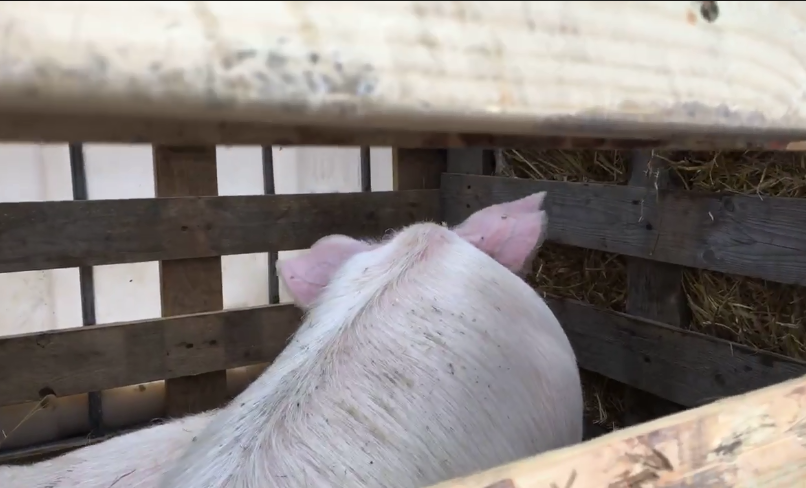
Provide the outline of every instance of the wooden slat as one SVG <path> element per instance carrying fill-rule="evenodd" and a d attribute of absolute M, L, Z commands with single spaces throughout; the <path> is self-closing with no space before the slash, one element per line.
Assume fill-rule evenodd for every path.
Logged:
<path fill-rule="evenodd" d="M 271 361 L 280 353 L 299 324 L 300 312 L 292 305 L 275 305 L 113 324 L 83 327 L 0 338 L 0 406 L 39 400 L 42 393 L 50 389 L 58 396 L 62 396 L 251 365 Z"/>
<path fill-rule="evenodd" d="M 649 488 L 707 487 L 712 488 L 790 488 L 803 486 L 806 472 L 806 418 L 802 413 L 806 408 L 806 376 L 747 394 L 615 432 L 588 442 L 546 453 L 465 477 L 437 484 L 431 488 Z"/>
<path fill-rule="evenodd" d="M 547 302 L 567 333 L 577 356 L 580 367 L 600 374 L 687 407 L 697 406 L 720 398 L 750 391 L 806 374 L 806 363 L 779 355 L 760 351 L 728 341 L 620 313 L 601 310 L 581 302 L 549 298 Z"/>
<path fill-rule="evenodd" d="M 3 37 L 3 65 L 9 68 L 0 75 L 0 110 L 69 116 L 97 114 L 206 121 L 209 125 L 253 122 L 399 130 L 444 131 L 534 135 L 569 133 L 597 135 L 687 136 L 702 139 L 715 134 L 764 134 L 806 139 L 806 112 L 801 105 L 806 47 L 792 39 L 806 26 L 806 6 L 798 2 L 747 2 L 722 4 L 719 14 L 703 13 L 703 2 L 363 2 L 252 2 L 235 9 L 229 1 L 203 2 L 0 2 Z M 110 26 L 139 26 L 128 31 Z M 33 138 L 42 131 L 29 126 Z"/>
<path fill-rule="evenodd" d="M 627 285 L 626 312 L 631 315 L 657 321 L 671 326 L 685 327 L 689 324 L 690 316 L 687 300 L 683 287 L 683 267 L 634 257 L 628 257 L 626 261 L 627 275 Z M 673 184 L 670 177 L 668 163 L 654 156 L 652 150 L 637 150 L 631 152 L 629 158 L 629 185 L 647 189 L 645 199 L 657 198 L 657 191 L 672 188 Z M 647 392 L 633 388 L 627 388 L 625 394 L 623 419 L 625 426 L 635 425 L 681 411 L 681 406 Z M 645 220 L 657 220 L 657 215 L 645 215 Z"/>
<path fill-rule="evenodd" d="M 367 125 L 347 128 L 341 125 L 319 126 L 288 124 L 282 125 L 253 122 L 222 122 L 178 117 L 169 119 L 119 114 L 115 116 L 53 113 L 35 114 L 0 108 L 0 140 L 22 142 L 37 141 L 59 143 L 68 140 L 80 140 L 86 143 L 146 143 L 185 145 L 190 144 L 306 146 L 371 146 L 417 148 L 462 148 L 485 147 L 511 148 L 628 150 L 637 148 L 675 150 L 803 150 L 806 142 L 779 142 L 780 138 L 772 134 L 749 134 L 742 136 L 715 136 L 705 137 L 701 134 L 666 133 L 662 138 L 641 136 L 637 132 L 625 133 L 618 137 L 583 137 L 572 131 L 557 131 L 571 135 L 530 134 L 526 135 L 492 133 L 487 131 L 459 132 L 450 130 L 430 131 L 417 130 L 417 126 L 410 126 L 404 129 L 380 129 Z"/>
<path fill-rule="evenodd" d="M 682 267 L 640 258 L 627 258 L 628 292 L 626 308 L 627 313 L 678 327 L 686 327 L 690 319 L 690 313 L 683 288 Z M 659 191 L 674 188 L 670 177 L 668 164 L 653 155 L 653 151 L 633 151 L 630 156 L 630 174 L 629 185 L 645 189 L 643 200 L 660 199 Z M 658 210 L 658 206 L 644 205 L 643 221 L 652 222 L 660 221 L 663 217 L 652 213 Z"/>
<path fill-rule="evenodd" d="M 439 196 L 436 190 L 419 191 L 358 193 L 142 199 L 48 202 L 0 203 L 0 272 L 171 259 L 189 258 L 307 248 L 320 237 L 337 232 L 359 237 L 382 235 L 386 230 L 422 220 L 437 220 L 439 213 Z"/>
<path fill-rule="evenodd" d="M 670 263 L 791 284 L 806 285 L 806 225 L 806 199 L 730 195 L 678 190 L 669 190 L 648 194 L 646 189 L 637 187 L 446 174 L 443 178 L 442 188 L 443 210 L 449 223 L 460 221 L 474 211 L 490 204 L 513 200 L 537 191 L 547 191 L 546 207 L 549 214 L 548 239 L 559 243 Z"/>
<path fill-rule="evenodd" d="M 447 172 L 454 173 L 482 175 L 492 175 L 494 170 L 495 162 L 492 150 L 481 148 L 462 148 L 460 149 L 449 149 L 447 155 Z"/>
<path fill-rule="evenodd" d="M 162 317 L 166 317 L 219 310 L 223 309 L 223 286 L 221 258 L 217 256 L 176 260 L 159 261 L 161 308 Z M 216 153 L 216 146 L 153 146 L 155 192 L 157 197 L 209 196 L 218 194 Z M 169 417 L 179 417 L 221 407 L 227 399 L 227 382 L 226 371 L 219 370 L 190 376 L 168 379 L 165 384 L 165 414 Z"/>
<path fill-rule="evenodd" d="M 139 425 L 135 427 L 112 431 L 105 431 L 101 434 L 96 436 L 82 435 L 36 445 L 13 449 L 4 449 L 0 450 L 0 466 L 4 465 L 27 464 L 44 461 L 67 453 L 71 451 L 99 443 L 110 439 L 117 436 L 127 434 L 154 425 L 151 421 L 143 425 Z"/>
<path fill-rule="evenodd" d="M 392 172 L 394 191 L 436 190 L 440 188 L 441 176 L 445 171 L 447 154 L 444 149 L 414 149 L 394 148 L 393 153 L 393 165 Z M 439 192 L 436 192 L 436 208 L 439 208 Z M 441 214 L 438 209 L 436 215 L 428 217 L 435 220 Z"/>
<path fill-rule="evenodd" d="M 41 393 L 50 389 L 62 396 L 272 361 L 298 326 L 301 313 L 291 305 L 270 306 L 20 335 L 0 338 L 0 372 L 4 373 L 0 388 L 0 405 L 39 400 Z M 806 364 L 774 354 L 761 352 L 723 340 L 619 313 L 603 311 L 575 301 L 548 299 L 548 303 L 564 327 L 577 354 L 580 366 L 686 406 L 696 406 L 725 396 L 734 395 L 806 374 Z"/>

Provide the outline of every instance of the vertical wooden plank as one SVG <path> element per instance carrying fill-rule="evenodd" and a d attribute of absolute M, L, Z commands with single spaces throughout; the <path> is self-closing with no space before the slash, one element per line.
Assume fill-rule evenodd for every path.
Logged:
<path fill-rule="evenodd" d="M 629 314 L 654 320 L 667 324 L 679 327 L 687 325 L 690 315 L 683 288 L 682 268 L 671 264 L 631 257 L 627 258 L 628 290 L 626 310 Z M 659 191 L 672 187 L 668 165 L 661 159 L 654 157 L 651 150 L 635 150 L 630 153 L 630 172 L 629 185 L 647 188 L 645 199 L 659 199 Z M 624 422 L 630 425 L 644 422 L 680 411 L 684 408 L 650 393 L 630 388 L 625 403 L 626 411 Z M 660 222 L 655 222 L 656 216 L 647 213 L 641 217 L 648 225 L 659 226 Z"/>
<path fill-rule="evenodd" d="M 446 168 L 448 173 L 480 175 L 492 175 L 495 167 L 494 151 L 480 148 L 452 148 L 446 150 Z M 443 219 L 450 227 L 460 223 L 444 215 L 443 210 Z"/>
<path fill-rule="evenodd" d="M 447 161 L 447 172 L 478 175 L 492 175 L 495 165 L 494 153 L 492 150 L 476 148 L 457 148 L 448 150 Z"/>
<path fill-rule="evenodd" d="M 160 261 L 160 286 L 163 317 L 218 310 L 223 309 L 221 257 Z M 213 196 L 218 194 L 216 167 L 216 147 L 178 147 L 154 146 L 154 168 L 156 192 L 156 197 Z M 221 406 L 227 399 L 226 371 L 217 371 L 200 375 L 179 378 L 166 381 L 166 416 L 176 417 L 203 411 Z"/>
<path fill-rule="evenodd" d="M 71 179 L 74 200 L 88 200 L 88 195 L 86 168 L 83 147 L 82 143 L 72 143 L 68 145 L 71 170 Z M 79 280 L 82 320 L 84 326 L 96 325 L 94 277 L 92 266 L 80 266 L 79 271 Z M 88 393 L 88 413 L 90 428 L 90 437 L 97 437 L 103 435 L 103 418 L 102 393 L 97 391 Z"/>
<path fill-rule="evenodd" d="M 393 154 L 393 190 L 434 189 L 439 188 L 441 175 L 447 168 L 446 151 L 442 149 L 405 149 L 395 148 Z"/>
<path fill-rule="evenodd" d="M 690 316 L 686 299 L 682 286 L 682 268 L 678 266 L 639 258 L 628 258 L 628 282 L 627 313 L 661 322 L 679 327 L 687 325 Z M 632 151 L 630 158 L 630 174 L 629 185 L 648 188 L 645 198 L 659 198 L 659 191 L 672 187 L 668 166 L 664 161 L 653 157 L 652 152 L 647 150 Z M 655 215 L 642 215 L 644 222 L 657 226 L 661 223 L 653 222 Z"/>

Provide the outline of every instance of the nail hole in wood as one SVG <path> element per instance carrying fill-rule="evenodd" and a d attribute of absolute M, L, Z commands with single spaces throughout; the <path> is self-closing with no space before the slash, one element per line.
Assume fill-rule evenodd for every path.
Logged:
<path fill-rule="evenodd" d="M 703 19 L 710 23 L 715 21 L 719 14 L 719 8 L 716 1 L 701 1 L 700 12 Z"/>

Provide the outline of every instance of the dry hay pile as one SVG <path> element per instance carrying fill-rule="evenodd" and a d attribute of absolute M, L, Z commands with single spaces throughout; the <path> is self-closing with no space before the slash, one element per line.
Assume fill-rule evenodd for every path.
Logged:
<path fill-rule="evenodd" d="M 694 269 L 684 271 L 684 288 L 692 314 L 690 329 L 730 340 L 762 350 L 781 353 L 794 358 L 806 359 L 806 334 L 804 330 L 803 305 L 806 301 L 806 288 Z M 806 153 L 738 152 L 677 152 L 657 154 L 671 164 L 674 179 L 680 187 L 690 190 L 766 196 L 806 197 Z M 610 310 L 625 311 L 627 282 L 624 258 L 614 254 L 547 243 L 540 250 L 530 279 L 545 295 L 579 300 Z M 507 150 L 502 175 L 522 178 L 582 182 L 626 184 L 628 177 L 626 154 L 615 151 Z M 626 386 L 593 373 L 584 373 L 583 378 L 587 413 L 598 423 L 609 429 L 620 427 Z"/>

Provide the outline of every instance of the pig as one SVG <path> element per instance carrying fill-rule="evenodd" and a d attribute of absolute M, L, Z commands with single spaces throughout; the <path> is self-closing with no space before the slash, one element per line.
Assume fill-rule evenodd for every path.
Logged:
<path fill-rule="evenodd" d="M 431 223 L 416 223 L 379 242 L 366 242 L 339 235 L 328 236 L 315 243 L 308 254 L 278 263 L 279 273 L 295 301 L 305 312 L 303 323 L 274 363 L 250 386 L 217 414 L 160 482 L 160 488 L 318 488 L 342 486 L 361 487 L 418 488 L 582 441 L 583 404 L 579 374 L 573 350 L 562 328 L 542 298 L 515 274 L 527 265 L 545 235 L 547 217 L 541 207 L 545 194 L 540 193 L 480 210 L 454 229 Z"/>
<path fill-rule="evenodd" d="M 0 488 L 156 488 L 160 478 L 168 467 L 177 460 L 194 438 L 209 422 L 215 416 L 215 410 L 174 420 L 113 438 L 103 442 L 79 449 L 52 459 L 24 466 L 0 466 Z"/>

